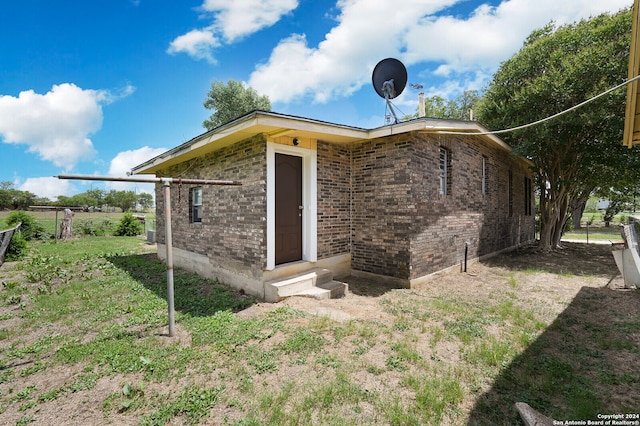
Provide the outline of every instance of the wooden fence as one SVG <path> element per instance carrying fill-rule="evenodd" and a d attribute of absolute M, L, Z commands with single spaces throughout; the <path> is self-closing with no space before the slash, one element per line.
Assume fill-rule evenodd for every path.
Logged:
<path fill-rule="evenodd" d="M 7 230 L 0 231 L 0 266 L 4 263 L 5 256 L 10 243 L 14 233 L 18 231 L 22 223 L 18 223 L 15 227 Z"/>

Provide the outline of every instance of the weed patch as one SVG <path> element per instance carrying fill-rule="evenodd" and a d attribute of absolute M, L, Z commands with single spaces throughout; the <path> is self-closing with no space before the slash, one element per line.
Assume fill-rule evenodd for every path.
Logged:
<path fill-rule="evenodd" d="M 421 289 L 388 289 L 380 285 L 368 293 L 362 280 L 354 292 L 339 300 L 317 301 L 295 297 L 275 305 L 257 304 L 249 312 L 237 313 L 256 301 L 221 284 L 178 269 L 174 270 L 177 333 L 173 338 L 166 337 L 166 269 L 138 238 L 92 237 L 57 243 L 35 242 L 30 257 L 13 265 L 0 286 L 0 414 L 6 424 L 42 424 L 78 422 L 77 413 L 63 409 L 88 404 L 86 423 L 169 424 L 196 424 L 214 421 L 231 425 L 304 424 L 519 424 L 513 401 L 523 401 L 555 419 L 594 419 L 597 412 L 633 412 L 639 396 L 637 337 L 640 329 L 637 319 L 638 293 L 604 289 L 611 280 L 611 270 L 601 266 L 611 259 L 610 250 L 582 247 L 573 258 L 571 244 L 561 254 L 562 265 L 555 265 L 556 257 L 536 254 L 525 251 L 498 255 L 488 263 L 474 263 L 469 274 L 444 273 Z M 345 312 L 346 322 L 315 315 L 320 305 Z"/>
<path fill-rule="evenodd" d="M 323 348 L 327 342 L 325 338 L 321 335 L 305 328 L 296 328 L 293 332 L 283 343 L 278 346 L 284 353 L 289 354 L 307 355 L 313 352 L 316 352 Z"/>
<path fill-rule="evenodd" d="M 162 404 L 162 406 L 149 415 L 142 418 L 140 426 L 164 425 L 172 421 L 178 417 L 183 417 L 187 424 L 195 425 L 199 423 L 201 419 L 208 417 L 210 411 L 217 402 L 220 395 L 224 390 L 224 387 L 212 388 L 205 388 L 194 386 L 189 386 L 181 391 L 175 399 L 170 399 Z"/>

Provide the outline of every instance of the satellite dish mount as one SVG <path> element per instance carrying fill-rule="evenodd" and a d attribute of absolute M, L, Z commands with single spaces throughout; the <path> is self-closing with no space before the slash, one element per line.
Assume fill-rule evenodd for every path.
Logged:
<path fill-rule="evenodd" d="M 407 80 L 407 72 L 405 67 L 399 60 L 392 58 L 388 58 L 379 62 L 375 67 L 372 74 L 372 82 L 375 90 L 378 95 L 385 99 L 386 104 L 394 118 L 394 124 L 397 124 L 399 121 L 392 105 L 391 100 L 400 95 L 406 86 Z"/>

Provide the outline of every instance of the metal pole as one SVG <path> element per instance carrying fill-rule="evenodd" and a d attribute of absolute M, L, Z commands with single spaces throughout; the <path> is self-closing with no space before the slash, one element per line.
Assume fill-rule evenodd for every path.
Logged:
<path fill-rule="evenodd" d="M 163 180 L 165 212 L 165 237 L 166 257 L 167 279 L 168 318 L 168 336 L 173 338 L 174 332 L 174 327 L 175 323 L 174 316 L 175 312 L 174 303 L 174 285 L 173 266 L 172 243 L 171 210 L 171 203 L 170 180 Z"/>
<path fill-rule="evenodd" d="M 172 183 L 194 184 L 211 185 L 224 185 L 239 186 L 242 184 L 238 181 L 226 180 L 198 179 L 162 177 L 150 177 L 135 176 L 121 177 L 105 176 L 83 175 L 77 175 L 61 174 L 53 177 L 61 179 L 87 180 L 90 181 L 106 181 L 127 182 L 150 183 L 161 182 L 164 184 L 165 182 Z"/>
<path fill-rule="evenodd" d="M 466 274 L 467 270 L 467 266 L 468 250 L 468 242 L 465 243 L 464 258 L 464 271 Z"/>
<path fill-rule="evenodd" d="M 61 179 L 68 179 L 96 181 L 113 181 L 130 182 L 151 183 L 162 182 L 164 189 L 165 217 L 165 239 L 166 251 L 167 285 L 168 313 L 169 327 L 168 336 L 173 338 L 175 325 L 174 287 L 172 241 L 171 222 L 171 201 L 170 184 L 176 182 L 179 184 L 216 185 L 227 185 L 238 186 L 242 185 L 240 181 L 224 180 L 220 180 L 160 177 L 142 177 L 136 176 L 118 177 L 104 176 L 82 175 L 70 175 L 62 174 L 54 177 Z"/>
<path fill-rule="evenodd" d="M 589 224 L 587 221 L 586 228 L 586 241 L 588 245 L 589 242 Z"/>

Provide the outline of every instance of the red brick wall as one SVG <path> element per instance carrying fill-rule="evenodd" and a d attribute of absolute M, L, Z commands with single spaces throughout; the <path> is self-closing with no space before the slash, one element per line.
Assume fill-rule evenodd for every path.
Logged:
<path fill-rule="evenodd" d="M 350 253 L 354 270 L 406 279 L 414 279 L 460 263 L 464 256 L 465 243 L 468 243 L 468 258 L 474 258 L 530 241 L 534 238 L 534 217 L 524 215 L 524 178 L 531 175 L 526 165 L 503 150 L 477 137 L 434 135 L 414 133 L 345 145 L 330 144 L 321 141 L 317 142 L 318 240 L 318 259 Z M 189 222 L 189 185 L 172 185 L 173 222 L 173 240 L 176 247 L 208 256 L 217 264 L 239 264 L 259 274 L 266 266 L 266 142 L 262 136 L 233 145 L 162 171 L 161 176 L 240 180 L 242 187 L 203 186 L 203 221 L 197 225 Z M 451 192 L 446 195 L 439 195 L 439 147 L 448 148 L 451 156 Z M 162 186 L 157 185 L 157 239 L 164 243 L 163 201 Z M 481 191 L 481 168 L 483 155 L 486 159 L 488 175 L 486 196 Z M 509 169 L 512 173 L 513 215 L 509 215 Z"/>
<path fill-rule="evenodd" d="M 526 165 L 509 154 L 477 138 L 420 134 L 409 135 L 364 142 L 353 147 L 352 156 L 353 205 L 352 228 L 352 268 L 357 270 L 406 279 L 414 279 L 460 263 L 464 257 L 465 243 L 468 243 L 468 257 L 473 258 L 532 240 L 534 236 L 534 216 L 524 216 L 524 177 L 529 175 Z M 451 192 L 446 195 L 439 195 L 439 147 L 448 149 L 451 156 Z M 513 175 L 513 217 L 508 216 L 508 175 L 510 169 Z M 488 174 L 487 195 L 482 194 L 482 156 L 486 158 Z"/>
<path fill-rule="evenodd" d="M 405 278 L 410 274 L 410 239 L 413 220 L 413 197 L 410 186 L 412 146 L 408 135 L 364 142 L 352 147 L 352 204 L 352 269 L 383 275 Z"/>
<path fill-rule="evenodd" d="M 317 233 L 318 258 L 320 259 L 342 254 L 349 253 L 351 249 L 350 239 L 351 189 L 351 154 L 348 146 L 338 145 L 318 141 L 317 146 L 317 227 Z"/>
<path fill-rule="evenodd" d="M 222 264 L 226 261 L 232 261 L 262 271 L 266 266 L 266 142 L 263 137 L 257 137 L 221 149 L 207 155 L 162 171 L 163 176 L 205 179 L 236 180 L 242 182 L 242 186 L 218 186 L 202 185 L 203 197 L 202 223 L 189 223 L 189 189 L 195 185 L 172 185 L 172 234 L 174 246 L 189 251 L 216 258 L 216 263 Z M 156 185 L 157 213 L 157 241 L 164 244 L 164 205 L 161 185 Z"/>
<path fill-rule="evenodd" d="M 416 210 L 412 242 L 412 269 L 410 278 L 416 278 L 461 263 L 464 259 L 465 244 L 468 244 L 468 258 L 474 258 L 533 240 L 534 236 L 534 216 L 525 216 L 524 195 L 524 178 L 531 175 L 526 164 L 502 150 L 474 137 L 419 135 L 415 137 L 415 159 L 412 163 L 412 186 L 416 195 Z M 447 147 L 451 153 L 452 179 L 451 194 L 440 196 L 434 176 L 438 167 L 439 146 Z M 513 215 L 509 218 L 509 192 L 508 183 L 509 169 L 513 175 L 512 197 Z M 487 175 L 486 194 L 482 195 L 482 160 L 485 156 Z"/>

